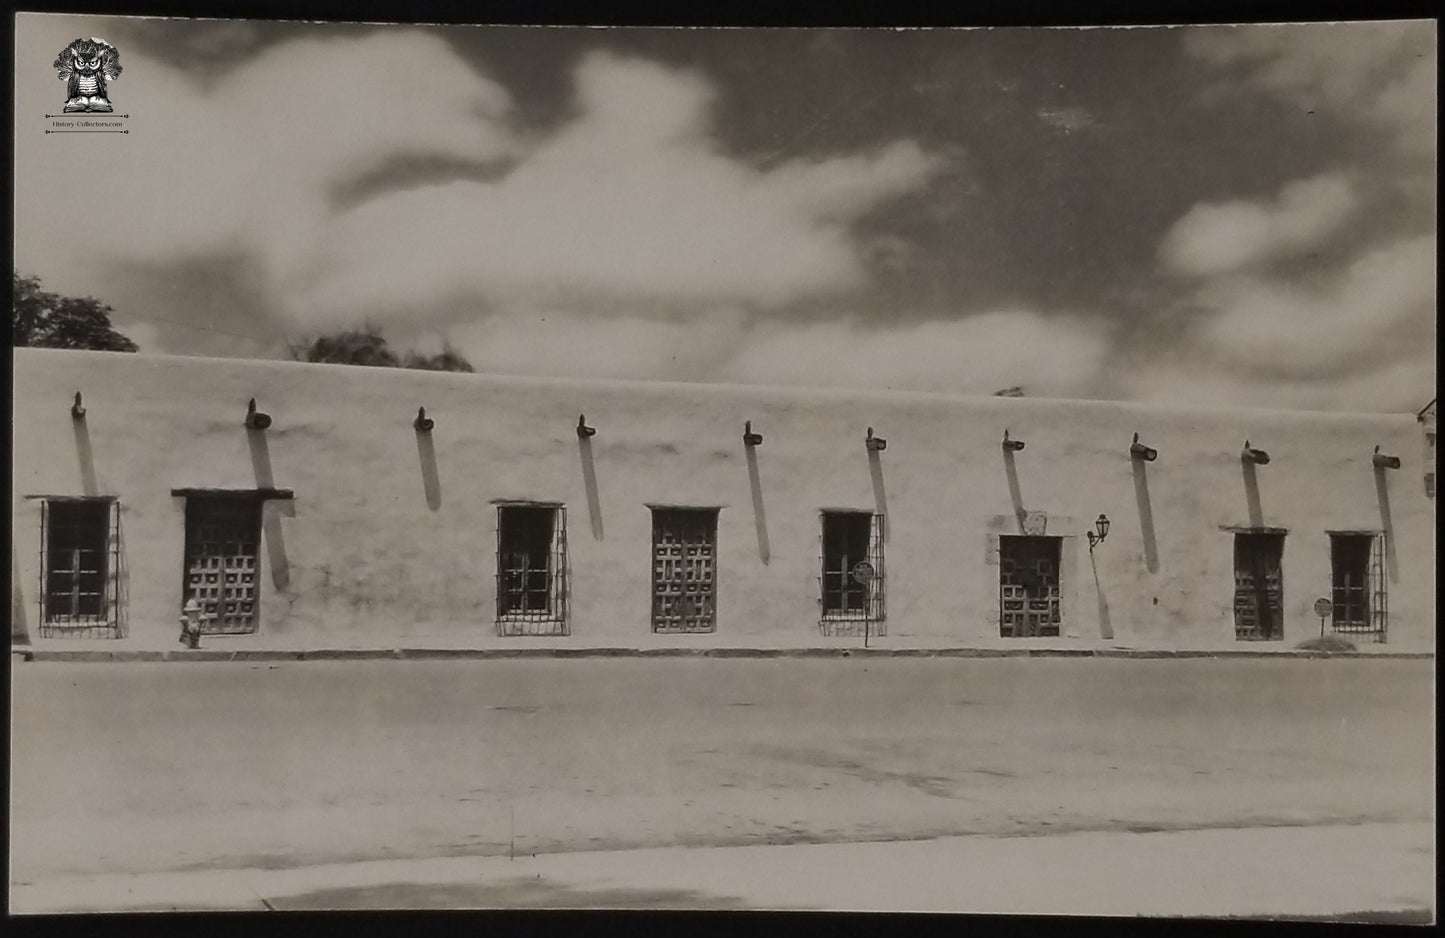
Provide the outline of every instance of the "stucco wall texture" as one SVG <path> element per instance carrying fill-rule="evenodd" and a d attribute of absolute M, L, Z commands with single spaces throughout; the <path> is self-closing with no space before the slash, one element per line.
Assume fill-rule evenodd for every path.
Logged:
<path fill-rule="evenodd" d="M 1331 592 L 1330 530 L 1379 531 L 1388 543 L 1389 646 L 1427 648 L 1434 640 L 1434 511 L 1422 484 L 1420 429 L 1413 415 L 1342 415 L 1256 410 L 1203 411 L 1115 403 L 483 376 L 293 363 L 17 349 L 14 362 L 13 587 L 35 637 L 40 577 L 40 501 L 32 496 L 107 494 L 119 499 L 127 643 L 173 644 L 182 603 L 185 501 L 172 489 L 277 487 L 295 494 L 264 508 L 259 634 L 318 644 L 341 638 L 389 643 L 443 636 L 496 644 L 496 500 L 539 500 L 566 505 L 571 633 L 557 644 L 619 644 L 650 635 L 652 504 L 718 506 L 716 635 L 675 635 L 674 644 L 819 642 L 820 508 L 844 508 L 885 513 L 886 633 L 950 645 L 999 643 L 998 534 L 1020 533 L 1019 510 L 1030 512 L 1062 540 L 1062 639 L 1215 647 L 1234 644 L 1233 526 L 1287 528 L 1283 553 L 1284 644 L 1320 634 L 1312 603 Z M 244 429 L 246 403 L 252 396 L 275 423 L 263 433 Z M 1091 555 L 1084 535 L 1101 512 L 1113 521 L 1108 537 Z M 1134 433 L 1160 453 L 1152 464 L 1131 460 L 1128 447 Z M 1246 438 L 1272 460 L 1250 470 L 1239 457 Z M 751 463 L 741 438 L 746 420 L 765 438 Z M 427 441 L 411 426 L 419 405 L 437 422 Z M 1374 468 L 1375 446 L 1403 461 L 1398 471 Z M 584 445 L 574 430 L 582 412 L 598 432 Z M 1007 458 L 1000 444 L 1005 430 L 1027 447 Z M 75 392 L 83 393 L 87 416 L 76 422 L 68 412 Z M 863 442 L 870 425 L 888 447 L 871 455 Z"/>

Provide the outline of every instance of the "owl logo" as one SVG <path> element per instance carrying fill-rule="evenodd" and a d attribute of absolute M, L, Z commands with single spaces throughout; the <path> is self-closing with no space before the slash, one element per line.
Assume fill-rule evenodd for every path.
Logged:
<path fill-rule="evenodd" d="M 79 38 L 70 43 L 59 55 L 52 66 L 59 71 L 59 79 L 68 81 L 64 113 L 87 112 L 109 112 L 113 110 L 107 94 L 107 82 L 115 80 L 122 70 L 117 49 L 99 38 Z"/>

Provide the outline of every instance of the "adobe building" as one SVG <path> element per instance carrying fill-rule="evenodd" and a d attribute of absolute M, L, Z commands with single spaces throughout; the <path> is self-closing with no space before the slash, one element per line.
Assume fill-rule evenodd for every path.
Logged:
<path fill-rule="evenodd" d="M 12 613 L 35 646 L 84 640 L 131 648 L 175 649 L 183 604 L 198 601 L 208 647 L 419 646 L 858 645 L 996 646 L 1289 647 L 1331 629 L 1364 646 L 1426 650 L 1435 642 L 1434 517 L 1416 416 L 1182 409 L 1109 402 L 520 378 L 277 362 L 15 349 Z"/>

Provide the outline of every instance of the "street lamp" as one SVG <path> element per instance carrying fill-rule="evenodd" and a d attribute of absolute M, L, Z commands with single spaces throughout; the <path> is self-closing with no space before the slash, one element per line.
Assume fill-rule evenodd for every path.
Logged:
<path fill-rule="evenodd" d="M 1103 542 L 1107 536 L 1110 526 L 1110 522 L 1106 515 L 1101 513 L 1095 521 L 1095 530 L 1086 532 L 1086 534 L 1091 552 L 1095 546 Z"/>

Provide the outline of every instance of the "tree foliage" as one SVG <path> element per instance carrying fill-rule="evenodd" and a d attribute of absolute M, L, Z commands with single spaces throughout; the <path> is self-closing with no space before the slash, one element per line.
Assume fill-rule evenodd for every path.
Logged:
<path fill-rule="evenodd" d="M 369 323 L 362 327 L 322 336 L 291 346 L 292 357 L 298 361 L 378 367 L 399 367 L 432 371 L 473 372 L 474 368 L 463 356 L 449 345 L 444 346 L 442 351 L 433 355 L 425 355 L 412 350 L 400 355 L 391 349 L 378 327 Z"/>
<path fill-rule="evenodd" d="M 13 270 L 12 336 L 14 346 L 135 352 L 139 349 L 133 341 L 113 328 L 111 322 L 112 307 L 92 297 L 81 298 L 65 297 L 42 290 L 40 280 L 34 277 L 24 277 Z"/>

